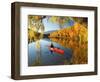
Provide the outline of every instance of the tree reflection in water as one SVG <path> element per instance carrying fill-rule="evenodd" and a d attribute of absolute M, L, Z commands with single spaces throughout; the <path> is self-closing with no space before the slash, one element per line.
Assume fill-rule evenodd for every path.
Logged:
<path fill-rule="evenodd" d="M 81 43 L 78 41 L 68 39 L 64 39 L 63 37 L 63 39 L 59 38 L 50 38 L 51 40 L 58 43 L 62 46 L 67 48 L 71 48 L 73 52 L 72 60 L 72 64 L 86 64 L 87 62 L 87 53 L 88 55 L 87 50 L 87 42 L 83 43 Z"/>

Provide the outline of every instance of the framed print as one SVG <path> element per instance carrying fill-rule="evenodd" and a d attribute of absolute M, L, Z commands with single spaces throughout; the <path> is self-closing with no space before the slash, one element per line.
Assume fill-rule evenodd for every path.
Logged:
<path fill-rule="evenodd" d="M 87 75 L 96 75 L 97 73 L 97 7 L 85 6 L 65 5 L 49 4 L 31 3 L 19 2 L 15 2 L 11 4 L 11 26 L 11 38 L 12 36 L 11 45 L 11 77 L 16 80 L 25 79 L 47 78 L 58 77 L 80 76 Z"/>

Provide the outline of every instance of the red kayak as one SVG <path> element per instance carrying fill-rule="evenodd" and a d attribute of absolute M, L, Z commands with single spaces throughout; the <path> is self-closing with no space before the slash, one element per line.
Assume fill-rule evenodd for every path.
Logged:
<path fill-rule="evenodd" d="M 59 54 L 64 55 L 64 50 L 58 49 L 60 48 L 54 48 L 56 47 L 53 48 L 49 46 L 49 50 Z"/>

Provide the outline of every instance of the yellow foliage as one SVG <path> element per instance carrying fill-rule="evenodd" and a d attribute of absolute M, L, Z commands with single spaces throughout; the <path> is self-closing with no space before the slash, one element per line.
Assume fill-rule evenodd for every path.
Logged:
<path fill-rule="evenodd" d="M 29 28 L 28 31 L 28 41 L 30 42 L 34 41 L 34 33 L 33 29 Z"/>
<path fill-rule="evenodd" d="M 87 50 L 87 48 L 88 44 L 87 46 L 88 40 L 88 32 L 87 27 L 84 27 L 87 25 L 78 24 L 80 23 L 75 23 L 73 27 L 64 28 L 60 30 L 54 32 L 49 35 L 51 36 L 49 36 L 51 40 L 58 43 L 62 46 L 66 47 L 67 48 L 71 48 L 73 52 L 72 61 L 73 64 L 86 64 L 87 62 L 87 53 L 88 55 Z"/>

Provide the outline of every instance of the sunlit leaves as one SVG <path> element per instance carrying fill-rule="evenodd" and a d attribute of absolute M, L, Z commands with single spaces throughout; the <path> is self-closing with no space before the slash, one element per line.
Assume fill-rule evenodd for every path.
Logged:
<path fill-rule="evenodd" d="M 44 28 L 43 24 L 41 18 L 42 20 L 42 16 L 35 16 L 29 15 L 28 18 L 28 41 L 30 42 L 40 40 L 42 37 L 43 39 Z"/>

